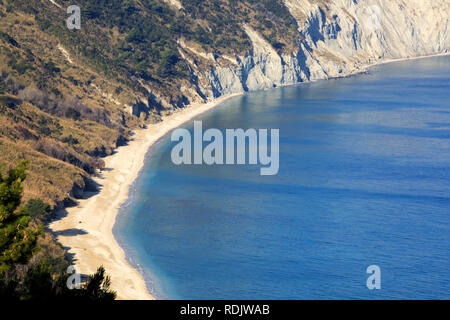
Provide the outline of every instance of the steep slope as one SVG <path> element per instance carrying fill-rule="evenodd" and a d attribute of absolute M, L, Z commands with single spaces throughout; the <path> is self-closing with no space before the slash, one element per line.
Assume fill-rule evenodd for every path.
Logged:
<path fill-rule="evenodd" d="M 32 159 L 31 179 L 26 180 L 25 198 L 40 197 L 55 204 L 80 196 L 82 190 L 90 186 L 89 177 L 104 166 L 100 157 L 110 154 L 119 145 L 132 138 L 132 130 L 147 123 L 158 121 L 165 115 L 190 104 L 209 101 L 224 95 L 346 75 L 363 70 L 365 66 L 387 59 L 419 56 L 447 52 L 450 47 L 449 30 L 450 2 L 446 0 L 240 0 L 80 0 L 76 2 L 82 9 L 82 30 L 69 30 L 66 26 L 67 8 L 74 3 L 68 0 L 0 0 L 0 159 L 6 169 L 20 158 Z"/>
<path fill-rule="evenodd" d="M 273 86 L 293 84 L 299 82 L 343 76 L 362 70 L 368 65 L 387 59 L 414 57 L 448 52 L 450 45 L 449 23 L 450 13 L 450 2 L 446 0 L 422 1 L 418 0 L 408 1 L 399 0 L 395 1 L 373 0 L 358 1 L 348 0 L 323 1 L 311 0 L 284 0 L 285 5 L 295 19 L 301 40 L 293 51 L 277 53 L 260 34 L 247 25 L 242 25 L 252 43 L 252 50 L 243 56 L 235 57 L 235 63 L 224 67 L 216 63 L 212 70 L 197 76 L 209 80 L 211 86 L 203 86 L 202 91 L 209 96 L 215 96 L 243 91 L 269 88 Z"/>

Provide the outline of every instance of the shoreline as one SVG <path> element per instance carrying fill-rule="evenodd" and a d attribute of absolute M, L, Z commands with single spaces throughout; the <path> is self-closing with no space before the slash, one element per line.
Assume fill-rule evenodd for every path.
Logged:
<path fill-rule="evenodd" d="M 378 62 L 370 64 L 364 67 L 366 71 L 372 67 L 396 62 L 409 61 L 421 59 L 429 58 L 446 56 L 450 55 L 450 52 L 444 52 L 436 54 L 428 55 L 414 57 L 402 58 L 391 59 L 381 60 Z"/>
<path fill-rule="evenodd" d="M 93 274 L 101 264 L 105 267 L 107 273 L 111 278 L 111 289 L 116 290 L 118 299 L 156 299 L 150 293 L 143 275 L 127 260 L 125 252 L 114 236 L 113 229 L 121 207 L 127 200 L 129 196 L 130 188 L 140 173 L 150 147 L 171 131 L 197 116 L 218 106 L 230 98 L 244 94 L 244 92 L 221 97 L 211 102 L 189 106 L 163 118 L 162 122 L 150 125 L 145 129 L 138 129 L 128 145 L 117 148 L 114 154 L 105 158 L 105 169 L 101 171 L 101 176 L 93 180 L 100 185 L 100 192 L 78 202 L 76 207 L 67 208 L 57 213 L 56 220 L 51 223 L 49 227 L 57 239 L 74 259 L 74 263 L 81 274 Z M 449 51 L 438 54 L 415 57 L 383 60 L 367 65 L 344 76 L 345 77 L 365 72 L 371 67 L 388 63 L 450 55 Z M 292 84 L 297 85 L 306 82 Z"/>
<path fill-rule="evenodd" d="M 57 239 L 74 259 L 74 263 L 79 273 L 87 275 L 93 274 L 100 265 L 104 266 L 107 274 L 111 277 L 111 288 L 117 292 L 117 299 L 132 299 L 141 300 L 156 299 L 150 293 L 142 274 L 130 264 L 126 257 L 126 254 L 113 235 L 113 230 L 120 208 L 128 199 L 130 188 L 136 179 L 143 166 L 148 150 L 161 138 L 174 129 L 195 117 L 219 105 L 229 99 L 240 94 L 236 94 L 219 98 L 211 102 L 193 105 L 167 116 L 159 123 L 148 125 L 148 128 L 136 130 L 132 140 L 125 146 L 120 146 L 114 154 L 105 158 L 105 168 L 101 173 L 101 177 L 94 178 L 95 182 L 99 184 L 99 192 L 86 199 L 80 199 L 77 206 L 60 210 L 56 215 L 56 220 L 50 223 L 49 227 Z"/>

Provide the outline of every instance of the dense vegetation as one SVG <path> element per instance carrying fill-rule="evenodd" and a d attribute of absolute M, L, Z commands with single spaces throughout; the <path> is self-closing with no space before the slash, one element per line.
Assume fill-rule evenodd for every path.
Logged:
<path fill-rule="evenodd" d="M 124 1 L 120 0 L 81 0 L 76 3 L 82 8 L 83 29 L 75 33 L 67 29 L 63 23 L 55 23 L 55 21 L 64 21 L 67 15 L 64 11 L 41 5 L 42 1 L 30 0 L 15 0 L 9 4 L 12 8 L 34 15 L 40 30 L 55 37 L 76 56 L 81 58 L 97 71 L 140 90 L 138 83 L 130 81 L 130 77 L 139 77 L 169 89 L 173 83 L 173 78 L 187 79 L 189 75 L 188 65 L 179 55 L 177 42 L 180 38 L 197 43 L 206 51 L 215 53 L 242 54 L 251 48 L 250 42 L 241 25 L 247 22 L 263 34 L 273 46 L 279 50 L 296 43 L 297 32 L 294 20 L 280 0 L 248 0 L 244 1 L 230 0 L 181 0 L 183 8 L 178 11 L 161 0 Z M 73 3 L 69 1 L 59 1 L 64 9 Z M 47 69 L 47 74 L 58 72 L 50 64 Z M 27 69 L 20 59 L 18 68 Z"/>
<path fill-rule="evenodd" d="M 293 19 L 281 0 L 180 0 L 181 8 L 175 7 L 162 0 L 80 0 L 76 2 L 82 9 L 82 30 L 69 30 L 66 26 L 67 13 L 65 8 L 74 3 L 68 0 L 55 0 L 58 6 L 49 1 L 27 0 L 0 0 L 0 123 L 0 157 L 8 168 L 22 158 L 31 160 L 30 176 L 25 185 L 25 199 L 41 198 L 54 206 L 68 201 L 89 185 L 89 176 L 105 166 L 99 157 L 107 155 L 131 137 L 131 130 L 150 121 L 157 121 L 165 108 L 154 95 L 161 96 L 172 106 L 183 106 L 188 101 L 179 88 L 191 86 L 191 66 L 180 55 L 180 41 L 197 50 L 209 53 L 216 57 L 225 54 L 231 56 L 244 55 L 252 46 L 242 26 L 247 23 L 269 41 L 277 51 L 289 51 L 296 42 L 298 33 Z M 195 59 L 197 68 L 207 70 L 210 66 L 210 60 Z"/>
<path fill-rule="evenodd" d="M 20 206 L 23 189 L 22 182 L 26 179 L 27 162 L 21 161 L 18 166 L 10 170 L 6 176 L 0 175 L 0 299 L 27 300 L 72 299 L 103 301 L 115 300 L 115 293 L 109 289 L 110 281 L 103 268 L 99 267 L 97 273 L 90 276 L 86 283 L 79 289 L 70 290 L 67 285 L 67 281 L 70 275 L 65 272 L 69 264 L 64 255 L 64 250 L 53 241 L 51 235 L 44 231 L 42 222 L 50 216 L 50 206 L 39 199 L 29 200 L 26 206 Z"/>

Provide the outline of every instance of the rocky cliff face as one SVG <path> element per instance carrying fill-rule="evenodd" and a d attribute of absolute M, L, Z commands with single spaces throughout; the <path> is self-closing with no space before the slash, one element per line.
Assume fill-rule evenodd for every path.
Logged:
<path fill-rule="evenodd" d="M 252 42 L 252 50 L 243 56 L 229 57 L 216 57 L 211 54 L 199 52 L 180 43 L 180 51 L 192 68 L 191 80 L 195 87 L 195 92 L 189 99 L 195 101 L 196 95 L 203 98 L 210 99 L 223 95 L 298 83 L 299 82 L 343 76 L 363 70 L 368 65 L 389 59 L 413 57 L 449 52 L 450 44 L 449 20 L 450 4 L 449 0 L 340 0 L 328 1 L 306 0 L 284 0 L 284 3 L 296 21 L 301 39 L 296 45 L 296 50 L 290 53 L 279 53 L 260 35 L 250 25 L 241 25 Z M 211 67 L 205 71 L 199 71 L 192 59 L 207 59 Z"/>

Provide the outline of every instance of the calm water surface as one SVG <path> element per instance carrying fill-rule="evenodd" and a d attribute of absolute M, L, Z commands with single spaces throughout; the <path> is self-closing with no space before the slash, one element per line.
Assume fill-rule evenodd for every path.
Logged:
<path fill-rule="evenodd" d="M 407 299 L 450 298 L 450 56 L 383 65 L 373 68 L 370 73 L 345 79 L 318 82 L 254 93 L 231 99 L 220 107 L 200 117 L 204 128 L 280 128 L 280 170 L 277 176 L 259 176 L 259 166 L 174 166 L 170 159 L 172 143 L 166 138 L 151 150 L 142 173 L 133 188 L 133 195 L 121 210 L 114 232 L 133 264 L 139 267 L 159 298 L 186 299 Z M 381 290 L 369 291 L 366 286 L 366 267 L 374 264 L 381 267 Z M 192 130 L 192 121 L 184 126 Z"/>

